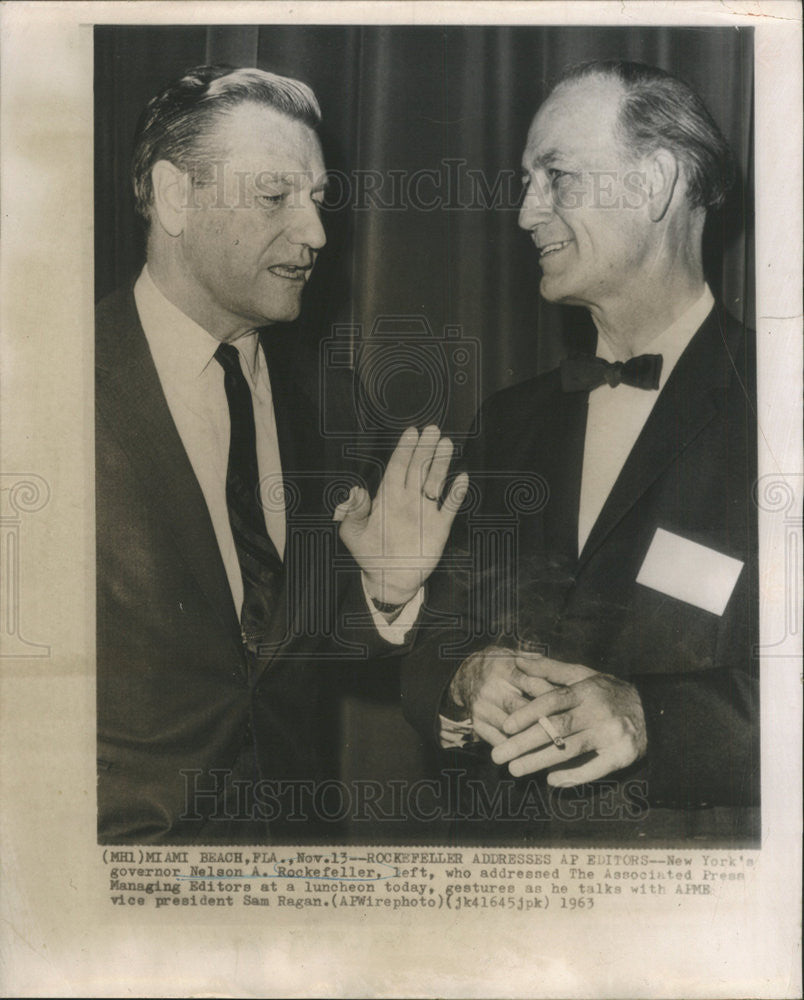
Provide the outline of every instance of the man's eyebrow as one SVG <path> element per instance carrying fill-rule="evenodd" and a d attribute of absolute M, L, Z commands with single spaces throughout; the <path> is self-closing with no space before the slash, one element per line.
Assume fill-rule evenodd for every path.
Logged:
<path fill-rule="evenodd" d="M 527 160 L 523 160 L 523 166 L 526 170 L 530 167 L 548 167 L 553 165 L 557 162 L 566 161 L 567 155 L 556 147 L 552 147 Z"/>
<path fill-rule="evenodd" d="M 316 183 L 312 185 L 312 175 L 311 171 L 299 171 L 301 172 L 286 173 L 281 175 L 281 182 L 291 187 L 298 184 L 300 180 L 305 182 L 311 181 L 310 193 L 315 193 L 326 192 L 330 186 L 329 176 L 325 175 Z"/>
<path fill-rule="evenodd" d="M 311 181 L 312 177 L 311 171 L 262 171 L 259 175 L 259 179 L 264 180 L 267 178 L 268 182 L 285 186 L 291 188 L 296 187 L 300 182 Z M 325 177 L 310 188 L 314 191 L 322 191 L 328 188 L 330 182 L 328 177 Z"/>

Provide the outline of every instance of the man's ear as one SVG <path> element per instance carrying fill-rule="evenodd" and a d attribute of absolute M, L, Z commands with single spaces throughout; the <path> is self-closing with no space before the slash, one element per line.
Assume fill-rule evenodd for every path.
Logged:
<path fill-rule="evenodd" d="M 189 189 L 189 175 L 167 160 L 159 160 L 154 164 L 151 175 L 154 200 L 154 212 L 162 228 L 171 236 L 178 237 L 184 231 L 186 209 L 188 205 Z"/>
<path fill-rule="evenodd" d="M 675 189 L 679 179 L 679 164 L 674 154 L 667 150 L 660 148 L 646 158 L 648 189 L 648 206 L 650 219 L 654 222 L 660 221 L 666 213 L 672 200 Z"/>

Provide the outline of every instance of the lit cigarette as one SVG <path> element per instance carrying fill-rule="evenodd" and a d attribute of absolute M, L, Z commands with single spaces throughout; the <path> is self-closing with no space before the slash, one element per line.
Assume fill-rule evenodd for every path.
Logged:
<path fill-rule="evenodd" d="M 544 730 L 555 746 L 559 749 L 565 749 L 566 744 L 563 738 L 558 733 L 547 717 L 541 717 L 537 720 L 539 724 Z"/>

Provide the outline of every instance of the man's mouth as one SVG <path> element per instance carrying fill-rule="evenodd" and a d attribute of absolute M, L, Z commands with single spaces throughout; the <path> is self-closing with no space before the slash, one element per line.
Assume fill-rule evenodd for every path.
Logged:
<path fill-rule="evenodd" d="M 305 281 L 313 266 L 309 265 L 302 266 L 286 264 L 278 264 L 267 268 L 271 273 L 277 276 L 288 280 L 297 281 Z"/>
<path fill-rule="evenodd" d="M 567 240 L 565 241 L 556 241 L 537 248 L 539 252 L 540 259 L 563 250 L 567 246 L 573 241 Z"/>

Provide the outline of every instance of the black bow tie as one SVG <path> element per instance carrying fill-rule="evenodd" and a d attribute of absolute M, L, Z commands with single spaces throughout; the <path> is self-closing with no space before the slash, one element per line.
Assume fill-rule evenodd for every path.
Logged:
<path fill-rule="evenodd" d="M 562 388 L 565 392 L 580 391 L 591 391 L 607 382 L 613 388 L 621 383 L 646 390 L 658 390 L 662 364 L 662 355 L 646 355 L 634 357 L 625 362 L 608 362 L 601 358 L 590 355 L 575 355 L 563 360 L 560 367 Z"/>

